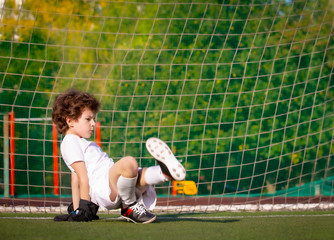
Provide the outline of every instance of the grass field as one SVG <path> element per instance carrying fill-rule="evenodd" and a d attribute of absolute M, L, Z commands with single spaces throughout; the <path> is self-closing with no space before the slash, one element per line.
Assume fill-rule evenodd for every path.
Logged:
<path fill-rule="evenodd" d="M 321 240 L 334 239 L 334 211 L 315 211 L 303 212 L 299 211 L 297 212 L 240 212 L 236 213 L 228 212 L 192 214 L 166 215 L 168 214 L 159 215 L 155 223 L 145 225 L 141 224 L 134 224 L 119 219 L 117 215 L 110 215 L 100 214 L 101 219 L 97 221 L 76 223 L 64 222 L 53 222 L 53 214 L 30 214 L 0 213 L 0 239 L 58 239 L 92 239 L 96 240 L 101 239 L 152 239 L 157 240 L 170 239 L 174 240 L 191 239 L 211 239 L 245 239 L 249 240 L 254 239 L 278 240 L 287 239 L 292 240 L 296 239 L 305 240 L 310 239 L 314 240 L 318 239 Z"/>

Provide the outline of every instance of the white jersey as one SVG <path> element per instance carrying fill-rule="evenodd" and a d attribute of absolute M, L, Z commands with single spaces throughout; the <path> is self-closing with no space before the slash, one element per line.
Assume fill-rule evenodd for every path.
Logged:
<path fill-rule="evenodd" d="M 61 144 L 61 153 L 65 163 L 72 172 L 75 172 L 71 165 L 72 164 L 79 161 L 84 161 L 86 166 L 89 180 L 90 193 L 91 201 L 100 206 L 106 208 L 114 203 L 111 202 L 109 197 L 111 192 L 109 185 L 109 170 L 111 166 L 113 166 L 114 162 L 104 151 L 94 142 L 89 141 L 85 139 L 72 134 L 67 134 L 64 138 Z"/>
<path fill-rule="evenodd" d="M 64 138 L 61 144 L 61 153 L 65 163 L 72 172 L 76 173 L 70 164 L 80 161 L 84 161 L 86 166 L 89 180 L 90 193 L 91 201 L 103 208 L 110 209 L 120 208 L 121 201 L 118 197 L 113 203 L 109 198 L 111 191 L 109 185 L 109 169 L 114 165 L 114 161 L 94 142 L 92 142 L 73 134 L 67 134 Z M 148 191 L 142 196 L 138 192 L 137 198 L 142 200 L 146 207 L 151 210 L 155 207 L 156 201 L 156 195 L 152 186 L 150 186 Z"/>
<path fill-rule="evenodd" d="M 71 171 L 75 172 L 71 165 L 75 162 L 80 161 L 84 161 L 86 165 L 89 179 L 95 175 L 96 175 L 99 170 L 106 167 L 114 164 L 113 160 L 94 142 L 89 141 L 83 138 L 81 138 L 73 134 L 67 134 L 64 138 L 61 144 L 61 150 L 62 156 L 66 164 Z"/>

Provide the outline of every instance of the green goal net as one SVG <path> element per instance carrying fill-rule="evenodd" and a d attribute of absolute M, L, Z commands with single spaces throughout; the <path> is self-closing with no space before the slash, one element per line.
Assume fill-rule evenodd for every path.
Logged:
<path fill-rule="evenodd" d="M 14 208 L 18 205 L 44 207 L 66 205 L 70 200 L 70 173 L 55 148 L 61 140 L 61 135 L 56 136 L 56 145 L 52 131 L 51 108 L 55 96 L 69 88 L 91 92 L 101 101 L 102 107 L 97 117 L 100 127 L 101 148 L 116 161 L 126 155 L 133 155 L 143 167 L 156 164 L 145 148 L 145 139 L 157 137 L 165 141 L 185 167 L 187 172 L 186 182 L 177 182 L 156 186 L 159 206 L 181 210 L 197 208 L 202 209 L 242 206 L 251 208 L 262 204 L 292 206 L 300 204 L 314 204 L 318 207 L 333 207 L 334 197 L 334 90 L 333 73 L 334 65 L 333 0 L 139 0 L 105 0 L 83 1 L 59 0 L 0 0 L 0 193 L 2 205 Z"/>

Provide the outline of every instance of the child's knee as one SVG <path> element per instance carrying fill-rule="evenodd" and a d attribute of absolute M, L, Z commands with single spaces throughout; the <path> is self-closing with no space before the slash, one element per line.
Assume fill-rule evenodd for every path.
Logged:
<path fill-rule="evenodd" d="M 121 159 L 124 165 L 123 166 L 127 169 L 131 171 L 132 171 L 137 174 L 138 170 L 138 164 L 135 158 L 131 156 L 127 156 Z"/>

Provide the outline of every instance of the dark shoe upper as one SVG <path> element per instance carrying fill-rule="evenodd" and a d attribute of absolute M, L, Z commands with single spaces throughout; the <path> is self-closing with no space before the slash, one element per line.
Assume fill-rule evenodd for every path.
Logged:
<path fill-rule="evenodd" d="M 153 222 L 156 218 L 156 216 L 148 211 L 141 202 L 134 202 L 134 203 L 130 205 L 126 208 L 122 208 L 121 211 L 121 215 L 125 218 L 133 222 L 138 223 L 148 223 Z"/>

